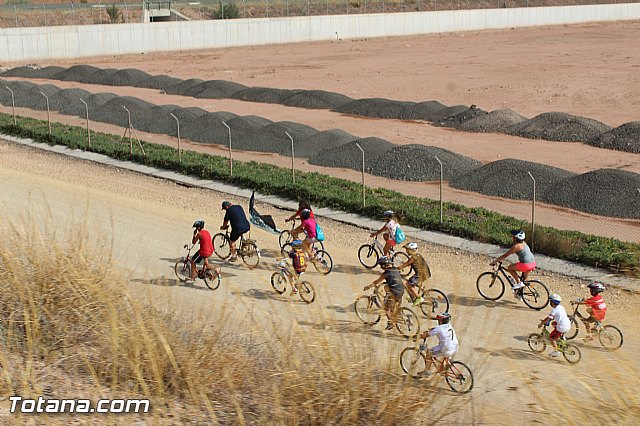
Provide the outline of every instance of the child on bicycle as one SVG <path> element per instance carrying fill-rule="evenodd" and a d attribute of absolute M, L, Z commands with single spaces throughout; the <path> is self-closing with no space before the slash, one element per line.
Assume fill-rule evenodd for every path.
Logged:
<path fill-rule="evenodd" d="M 587 286 L 592 297 L 572 302 L 579 305 L 587 305 L 587 312 L 589 313 L 589 317 L 582 320 L 585 326 L 587 333 L 583 341 L 589 341 L 594 339 L 593 332 L 595 328 L 596 322 L 600 322 L 605 319 L 606 311 L 606 305 L 604 299 L 600 294 L 607 288 L 599 281 L 594 281 Z"/>
<path fill-rule="evenodd" d="M 395 215 L 394 211 L 388 210 L 383 213 L 383 217 L 385 221 L 384 226 L 377 231 L 370 234 L 370 237 L 375 237 L 381 233 L 383 233 L 383 238 L 385 242 L 383 249 L 383 256 L 387 256 L 390 249 L 394 247 L 396 243 L 395 237 L 398 225 Z"/>
<path fill-rule="evenodd" d="M 205 224 L 204 220 L 196 220 L 193 225 L 194 231 L 193 230 L 192 244 L 199 244 L 199 251 L 193 255 L 191 259 L 191 265 L 190 278 L 193 282 L 196 277 L 196 264 L 203 262 L 203 269 L 209 269 L 209 257 L 213 254 L 214 250 L 211 234 L 204 228 Z M 214 268 L 219 275 L 220 272 L 220 268 Z"/>
<path fill-rule="evenodd" d="M 303 231 L 306 235 L 305 239 L 302 242 L 302 248 L 309 258 L 311 259 L 313 256 L 311 249 L 312 244 L 317 241 L 316 236 L 317 224 L 315 220 L 312 216 L 312 212 L 308 209 L 303 209 L 300 214 L 301 224 L 297 227 L 291 231 L 291 233 L 295 239 Z"/>
<path fill-rule="evenodd" d="M 518 258 L 518 262 L 510 265 L 505 269 L 513 276 L 512 288 L 514 291 L 524 287 L 524 283 L 531 271 L 535 270 L 536 262 L 532 252 L 525 241 L 525 232 L 521 230 L 512 230 L 511 232 L 513 244 L 511 248 L 504 254 L 497 259 L 491 262 L 490 265 L 492 266 L 504 260 L 511 255 L 515 253 Z M 518 272 L 522 272 L 522 281 L 518 275 Z M 516 298 L 520 294 L 516 291 Z"/>
<path fill-rule="evenodd" d="M 306 209 L 310 211 L 310 217 L 314 219 L 315 218 L 310 203 L 305 199 L 301 199 L 299 202 L 298 206 L 298 210 L 292 215 L 289 218 L 285 219 L 285 223 L 286 222 L 294 221 L 296 217 L 300 217 L 301 212 Z"/>
<path fill-rule="evenodd" d="M 297 292 L 296 283 L 300 275 L 306 271 L 307 266 L 306 261 L 305 254 L 302 248 L 302 241 L 296 239 L 291 242 L 292 249 L 288 256 L 291 261 L 291 266 L 289 267 L 288 263 L 286 258 L 282 259 L 280 264 L 282 267 L 287 266 L 292 276 L 296 282 L 292 283 L 292 289 L 291 293 L 293 294 Z"/>
<path fill-rule="evenodd" d="M 399 267 L 400 271 L 406 267 L 411 266 L 412 276 L 408 279 L 406 288 L 411 297 L 414 306 L 419 306 L 425 299 L 418 293 L 424 283 L 432 276 L 426 261 L 422 255 L 417 253 L 418 245 L 414 241 L 405 245 L 404 247 L 409 258 L 406 262 Z"/>
<path fill-rule="evenodd" d="M 560 354 L 557 349 L 557 343 L 558 339 L 562 338 L 564 334 L 570 330 L 570 321 L 565 309 L 560 305 L 562 300 L 559 295 L 554 293 L 549 296 L 549 302 L 553 309 L 546 318 L 541 319 L 538 328 L 551 324 L 554 326 L 554 330 L 550 333 L 549 338 L 551 344 L 553 348 L 552 352 L 548 355 L 551 357 L 556 357 Z"/>
<path fill-rule="evenodd" d="M 438 336 L 438 345 L 435 346 L 429 349 L 431 358 L 444 357 L 443 363 L 450 358 L 457 352 L 459 345 L 456 334 L 450 323 L 451 315 L 447 312 L 437 314 L 438 325 L 426 331 L 420 335 L 420 338 L 425 339 L 430 336 Z M 432 363 L 431 359 L 427 359 L 425 372 L 421 375 L 428 377 L 434 373 L 431 371 Z"/>
<path fill-rule="evenodd" d="M 388 321 L 386 328 L 386 330 L 390 330 L 393 328 L 396 321 L 396 309 L 400 306 L 404 292 L 404 287 L 401 275 L 398 269 L 393 264 L 391 260 L 386 257 L 381 257 L 377 263 L 382 267 L 383 271 L 379 278 L 369 285 L 364 287 L 363 291 L 367 291 L 369 289 L 376 286 L 384 281 L 386 282 L 385 289 L 387 296 L 385 299 L 385 310 Z"/>

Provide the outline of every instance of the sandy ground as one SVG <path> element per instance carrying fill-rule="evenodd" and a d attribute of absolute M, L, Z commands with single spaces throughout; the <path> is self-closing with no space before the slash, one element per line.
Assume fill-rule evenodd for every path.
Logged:
<path fill-rule="evenodd" d="M 256 324 L 250 332 L 258 339 L 268 336 L 271 325 L 290 331 L 292 339 L 300 331 L 334 343 L 337 351 L 368 353 L 372 362 L 394 374 L 401 374 L 396 358 L 407 343 L 396 334 L 381 331 L 382 325 L 371 327 L 362 325 L 353 311 L 353 301 L 376 276 L 360 267 L 356 255 L 357 246 L 367 241 L 368 231 L 323 219 L 322 223 L 328 236 L 326 247 L 334 258 L 335 270 L 326 278 L 310 271 L 306 276 L 316 286 L 318 297 L 314 304 L 308 306 L 293 297 L 279 296 L 271 289 L 268 280 L 277 251 L 277 236 L 255 229 L 252 235 L 263 249 L 264 256 L 258 269 L 250 271 L 241 265 L 221 263 L 225 280 L 220 289 L 213 292 L 204 289 L 202 283 L 187 287 L 178 284 L 173 275 L 173 263 L 182 254 L 180 247 L 190 238 L 192 221 L 203 217 L 211 231 L 222 221 L 222 214 L 216 207 L 225 196 L 213 192 L 187 188 L 157 179 L 0 142 L 0 207 L 1 227 L 21 226 L 29 215 L 38 223 L 50 223 L 55 230 L 84 220 L 91 224 L 93 237 L 113 241 L 113 253 L 116 264 L 130 275 L 132 291 L 159 307 L 180 312 L 187 316 L 225 309 L 232 319 L 237 315 L 249 316 Z M 431 284 L 447 293 L 452 301 L 451 311 L 462 346 L 456 358 L 470 364 L 477 384 L 471 394 L 460 397 L 449 392 L 440 380 L 413 382 L 407 385 L 424 386 L 425 392 L 437 392 L 432 413 L 447 412 L 446 422 L 511 424 L 515 421 L 550 423 L 556 413 L 577 422 L 588 421 L 581 407 L 565 401 L 559 411 L 555 395 L 570 391 L 572 398 L 590 401 L 591 406 L 613 412 L 639 405 L 640 383 L 638 379 L 637 340 L 633 337 L 639 328 L 634 320 L 640 312 L 639 295 L 612 289 L 606 293 L 609 309 L 607 320 L 620 326 L 627 337 L 624 347 L 615 353 L 604 352 L 597 344 L 577 342 L 584 358 L 580 364 L 572 366 L 562 360 L 550 360 L 529 350 L 526 339 L 544 313 L 530 310 L 507 295 L 497 302 L 487 302 L 480 298 L 474 286 L 476 276 L 487 269 L 488 258 L 421 243 L 434 274 Z M 584 295 L 583 282 L 538 270 L 537 276 L 567 300 Z M 289 213 L 258 204 L 261 213 L 272 214 L 280 226 Z M 597 382 L 601 393 L 593 395 L 589 383 Z M 232 201 L 246 205 L 248 201 L 231 197 Z M 606 381 L 601 381 L 600 371 L 606 371 Z"/>

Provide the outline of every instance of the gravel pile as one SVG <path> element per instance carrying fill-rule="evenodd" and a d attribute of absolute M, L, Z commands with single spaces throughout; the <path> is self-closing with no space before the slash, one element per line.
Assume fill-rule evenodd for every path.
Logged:
<path fill-rule="evenodd" d="M 346 144 L 332 148 L 324 150 L 309 158 L 309 163 L 315 165 L 329 167 L 336 167 L 353 169 L 358 171 L 362 170 L 362 153 L 356 145 L 357 142 L 365 153 L 365 166 L 368 170 L 367 164 L 394 147 L 394 145 L 383 139 L 372 137 L 367 138 L 357 139 Z"/>
<path fill-rule="evenodd" d="M 638 208 L 640 196 L 638 192 L 640 185 L 640 174 L 616 169 L 601 169 L 556 182 L 545 194 L 543 201 L 553 204 L 564 206 L 577 210 L 598 215 L 613 217 L 640 219 L 640 208 Z"/>
<path fill-rule="evenodd" d="M 0 73 L 1 76 L 6 77 L 34 78 L 51 79 L 53 76 L 61 71 L 65 70 L 65 68 L 58 66 L 49 66 L 42 68 L 36 65 L 28 65 L 14 68 L 6 71 L 4 73 Z"/>
<path fill-rule="evenodd" d="M 50 77 L 53 79 L 64 81 L 73 81 L 80 82 L 90 75 L 100 70 L 101 69 L 92 66 L 86 65 L 75 65 L 67 69 L 64 69 Z"/>
<path fill-rule="evenodd" d="M 176 84 L 166 88 L 165 92 L 168 94 L 179 95 L 184 95 L 191 89 L 198 86 L 204 82 L 204 80 L 196 78 L 185 80 L 179 80 Z M 197 90 L 194 91 L 197 93 Z"/>
<path fill-rule="evenodd" d="M 3 87 L 6 86 L 12 90 L 14 94 L 14 102 L 16 107 L 22 107 L 34 103 L 32 92 L 38 86 L 33 83 L 24 81 L 8 81 L 4 80 L 1 82 Z M 0 102 L 4 105 L 11 107 L 12 105 L 12 100 L 11 93 L 7 90 L 0 90 Z M 41 99 L 43 95 L 39 95 Z"/>
<path fill-rule="evenodd" d="M 561 180 L 577 176 L 573 173 L 562 169 L 536 163 L 514 159 L 505 159 L 489 163 L 467 173 L 455 176 L 449 182 L 452 187 L 477 192 L 488 195 L 514 199 L 531 199 L 533 194 L 533 182 L 528 172 L 532 174 L 536 182 L 537 199 L 541 199 L 542 195 L 548 192 L 551 187 Z"/>
<path fill-rule="evenodd" d="M 440 166 L 436 158 L 443 162 L 443 173 L 445 181 L 461 173 L 466 173 L 480 166 L 480 162 L 439 147 L 416 145 L 395 146 L 395 147 L 379 155 L 368 164 L 368 169 L 372 174 L 398 180 L 419 181 L 432 181 L 440 179 Z"/>
<path fill-rule="evenodd" d="M 490 112 L 484 115 L 479 115 L 461 124 L 459 130 L 470 132 L 495 133 L 506 133 L 510 127 L 527 120 L 527 118 L 510 109 L 499 109 Z"/>
<path fill-rule="evenodd" d="M 403 113 L 403 119 L 408 120 L 416 120 L 433 121 L 434 117 L 441 111 L 448 107 L 445 105 L 435 100 L 431 100 L 414 104 L 406 107 Z"/>
<path fill-rule="evenodd" d="M 438 125 L 438 123 L 443 121 L 458 114 L 463 113 L 469 110 L 469 107 L 462 105 L 453 105 L 455 106 L 446 107 L 433 114 L 431 121 L 433 125 Z"/>
<path fill-rule="evenodd" d="M 508 134 L 533 139 L 541 139 L 553 141 L 578 142 L 588 141 L 595 138 L 601 134 L 612 129 L 610 126 L 595 120 L 560 112 L 547 112 L 539 115 L 531 119 L 518 124 L 512 127 L 508 130 Z"/>
<path fill-rule="evenodd" d="M 226 120 L 231 120 L 237 116 L 233 114 L 223 116 L 219 113 L 209 112 L 205 112 L 205 114 L 197 116 L 197 118 L 187 123 L 181 122 L 181 137 L 202 143 L 213 144 L 228 145 L 229 134 L 228 130 L 222 123 Z M 232 147 L 235 145 L 232 142 Z"/>
<path fill-rule="evenodd" d="M 85 107 L 80 100 L 81 98 L 86 102 L 92 97 L 91 93 L 81 89 L 69 88 L 71 89 L 62 89 L 58 91 L 50 97 L 50 110 L 56 110 L 64 114 L 85 117 L 86 113 Z"/>
<path fill-rule="evenodd" d="M 241 84 L 222 80 L 209 80 L 211 81 L 206 81 L 197 86 L 193 86 L 189 92 L 193 93 L 191 96 L 198 98 L 211 99 L 223 99 L 230 98 L 232 94 L 247 88 L 247 87 Z"/>
<path fill-rule="evenodd" d="M 445 127 L 449 127 L 459 129 L 463 124 L 472 119 L 477 117 L 481 117 L 487 115 L 487 112 L 473 105 L 465 110 L 440 120 L 433 123 L 435 125 Z"/>
<path fill-rule="evenodd" d="M 295 150 L 296 141 L 303 140 L 310 136 L 319 133 L 316 129 L 302 124 L 285 121 L 270 124 L 261 128 L 259 137 L 253 141 L 255 148 L 252 150 L 277 153 L 289 157 L 291 156 L 291 141 L 285 132 L 289 133 L 294 141 L 294 152 Z M 301 153 L 295 152 L 296 157 Z"/>
<path fill-rule="evenodd" d="M 165 92 L 168 88 L 180 83 L 183 80 L 165 75 L 158 75 L 156 76 L 152 76 L 147 80 L 139 83 L 139 87 L 143 88 L 156 89 Z"/>
<path fill-rule="evenodd" d="M 309 109 L 334 109 L 353 100 L 352 98 L 341 94 L 329 92 L 321 90 L 301 90 L 282 100 L 282 104 L 293 107 Z"/>
<path fill-rule="evenodd" d="M 276 104 L 283 104 L 285 99 L 300 91 L 299 90 L 279 89 L 256 87 L 252 87 L 237 92 L 231 95 L 230 98 L 245 101 Z"/>
<path fill-rule="evenodd" d="M 123 127 L 128 126 L 128 115 L 123 106 L 127 108 L 131 114 L 131 121 L 134 128 L 139 130 L 139 124 L 147 121 L 149 112 L 155 105 L 140 99 L 133 97 L 117 97 L 90 111 L 90 116 L 93 120 L 112 124 Z"/>
<path fill-rule="evenodd" d="M 626 123 L 616 128 L 602 134 L 586 142 L 591 145 L 602 148 L 610 149 L 634 153 L 640 153 L 640 121 L 635 121 L 633 122 Z"/>
<path fill-rule="evenodd" d="M 365 99 L 358 99 L 339 106 L 333 110 L 333 111 L 345 114 L 378 118 L 399 119 L 404 113 L 404 111 L 414 106 L 416 102 L 409 102 L 397 101 L 380 98 L 367 98 Z"/>
<path fill-rule="evenodd" d="M 311 157 L 324 150 L 326 150 L 341 146 L 357 139 L 357 137 L 339 129 L 331 129 L 313 134 L 299 141 L 295 139 L 295 153 L 296 157 Z"/>
<path fill-rule="evenodd" d="M 93 73 L 88 74 L 79 80 L 77 82 L 88 84 L 99 84 L 106 85 L 105 81 L 111 81 L 113 74 L 118 71 L 115 69 L 101 69 Z"/>

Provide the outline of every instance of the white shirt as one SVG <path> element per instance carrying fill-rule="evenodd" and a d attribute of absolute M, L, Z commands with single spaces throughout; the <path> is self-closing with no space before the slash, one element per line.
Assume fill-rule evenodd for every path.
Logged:
<path fill-rule="evenodd" d="M 391 220 L 385 224 L 386 228 L 389 230 L 390 238 L 393 239 L 395 238 L 396 230 L 398 225 L 396 221 L 392 220 Z"/>
<path fill-rule="evenodd" d="M 451 325 L 447 323 L 439 325 L 433 328 L 429 332 L 429 336 L 437 336 L 439 340 L 439 345 L 438 345 L 443 352 L 457 351 L 458 347 L 458 342 L 456 334 Z"/>
<path fill-rule="evenodd" d="M 557 323 L 555 327 L 558 332 L 565 333 L 569 331 L 571 324 L 565 309 L 562 305 L 559 305 L 553 308 L 548 317 L 553 321 L 556 321 Z"/>

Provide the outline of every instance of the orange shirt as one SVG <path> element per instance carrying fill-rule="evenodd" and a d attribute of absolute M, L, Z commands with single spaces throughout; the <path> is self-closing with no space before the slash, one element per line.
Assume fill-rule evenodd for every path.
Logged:
<path fill-rule="evenodd" d="M 606 305 L 604 300 L 600 294 L 596 295 L 584 301 L 587 306 L 591 307 L 593 311 L 593 315 L 594 319 L 600 321 L 604 320 L 606 313 Z"/>

